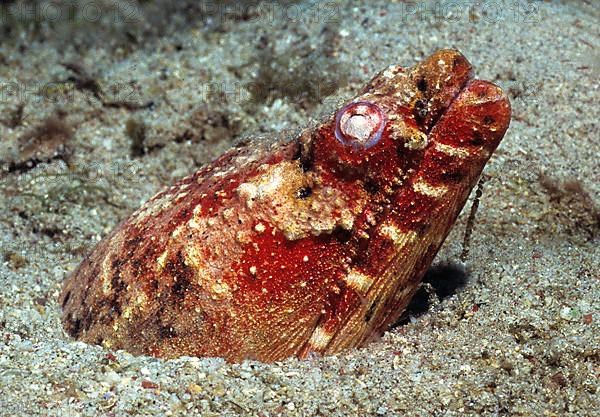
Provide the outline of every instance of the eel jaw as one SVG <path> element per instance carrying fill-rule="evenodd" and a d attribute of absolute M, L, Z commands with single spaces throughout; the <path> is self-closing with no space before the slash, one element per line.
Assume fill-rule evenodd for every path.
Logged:
<path fill-rule="evenodd" d="M 415 87 L 415 96 L 412 106 L 414 118 L 423 132 L 429 133 L 433 127 L 473 77 L 472 67 L 468 60 L 458 51 L 450 49 L 444 49 L 438 51 L 413 68 L 408 75 Z"/>

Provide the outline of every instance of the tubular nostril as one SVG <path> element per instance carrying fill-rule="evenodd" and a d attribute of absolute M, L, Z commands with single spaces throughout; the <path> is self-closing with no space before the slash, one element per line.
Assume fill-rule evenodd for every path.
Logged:
<path fill-rule="evenodd" d="M 335 128 L 335 136 L 342 144 L 351 146 L 357 149 L 367 149 L 375 145 L 380 139 L 386 123 L 385 115 L 379 107 L 371 102 L 360 101 L 351 103 L 339 110 L 336 115 Z"/>

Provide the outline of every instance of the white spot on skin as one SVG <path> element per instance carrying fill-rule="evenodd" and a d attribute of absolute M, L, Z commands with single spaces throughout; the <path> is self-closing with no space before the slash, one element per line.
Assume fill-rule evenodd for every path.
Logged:
<path fill-rule="evenodd" d="M 182 192 L 176 195 L 176 202 L 177 202 L 181 200 L 190 193 L 186 192 Z"/>
<path fill-rule="evenodd" d="M 255 266 L 251 266 L 249 269 L 250 274 L 254 276 L 256 276 L 257 272 L 257 267 Z"/>
<path fill-rule="evenodd" d="M 414 150 L 423 150 L 429 143 L 429 138 L 425 133 L 414 127 L 409 127 L 402 117 L 398 117 L 397 115 L 388 116 L 389 121 L 388 126 L 392 139 L 398 141 L 404 142 L 404 147 Z"/>
<path fill-rule="evenodd" d="M 447 155 L 463 159 L 470 156 L 470 151 L 466 149 L 453 146 L 436 142 L 435 145 L 435 149 Z"/>
<path fill-rule="evenodd" d="M 256 232 L 263 233 L 266 229 L 265 225 L 262 223 L 257 223 L 254 228 Z"/>
<path fill-rule="evenodd" d="M 228 220 L 232 218 L 234 214 L 234 209 L 232 208 L 226 208 L 228 209 L 223 210 L 222 214 L 224 219 Z"/>
<path fill-rule="evenodd" d="M 216 281 L 218 282 L 214 282 L 210 288 L 212 295 L 211 293 L 211 298 L 217 300 L 215 299 L 220 299 L 224 297 L 225 296 L 230 296 L 230 288 L 227 284 L 220 281 Z"/>
<path fill-rule="evenodd" d="M 420 131 L 415 129 L 406 137 L 408 138 L 404 146 L 409 149 L 416 150 L 422 150 L 427 146 L 428 142 L 428 138 L 426 134 Z"/>
<path fill-rule="evenodd" d="M 196 220 L 193 216 L 188 222 L 187 224 L 189 228 L 194 229 L 200 229 L 201 227 L 201 226 Z"/>
<path fill-rule="evenodd" d="M 181 234 L 181 233 L 185 231 L 185 225 L 181 224 L 183 225 L 178 226 L 171 234 L 171 237 L 175 239 L 177 239 Z"/>
<path fill-rule="evenodd" d="M 386 78 L 390 79 L 394 77 L 397 73 L 401 71 L 401 69 L 400 67 L 396 65 L 391 65 L 393 66 L 390 66 L 384 70 L 383 75 Z"/>
<path fill-rule="evenodd" d="M 238 193 L 241 198 L 246 201 L 247 208 L 252 208 L 254 200 L 258 197 L 258 187 L 254 184 L 248 183 L 244 183 L 239 185 L 238 189 Z"/>
<path fill-rule="evenodd" d="M 112 288 L 111 279 L 111 274 L 107 273 L 111 271 L 110 264 L 109 265 L 110 259 L 109 255 L 108 257 L 105 257 L 102 263 L 101 275 L 102 277 L 102 289 L 104 294 L 108 294 L 111 290 Z"/>
<path fill-rule="evenodd" d="M 235 237 L 236 237 L 236 241 L 243 244 L 247 244 L 251 242 L 252 242 L 252 238 L 251 233 L 250 233 L 246 231 L 237 231 Z"/>
<path fill-rule="evenodd" d="M 424 181 L 424 179 L 420 178 L 413 185 L 414 191 L 423 195 L 433 198 L 440 198 L 448 191 L 448 187 L 443 185 L 433 186 Z"/>
<path fill-rule="evenodd" d="M 260 197 L 266 197 L 278 192 L 281 188 L 282 184 L 282 180 L 285 175 L 286 166 L 282 164 L 276 165 L 269 175 L 261 177 L 262 181 L 258 184 L 257 192 Z M 268 165 L 263 165 L 264 170 L 272 168 Z"/>
<path fill-rule="evenodd" d="M 397 227 L 391 224 L 385 224 L 381 227 L 380 232 L 381 234 L 386 237 L 393 241 L 397 248 L 400 249 L 412 242 L 417 238 L 417 234 L 413 231 L 405 232 L 400 231 Z"/>
<path fill-rule="evenodd" d="M 394 74 L 392 70 L 392 68 L 387 68 L 383 73 L 383 75 L 384 77 L 389 79 L 393 78 Z"/>
<path fill-rule="evenodd" d="M 127 321 L 132 315 L 134 308 L 141 310 L 143 310 L 145 305 L 147 304 L 148 299 L 145 293 L 141 292 L 137 294 L 137 296 L 132 298 L 132 303 L 128 304 L 123 311 L 122 317 Z"/>
<path fill-rule="evenodd" d="M 309 340 L 310 346 L 316 350 L 320 350 L 325 348 L 331 339 L 333 334 L 327 331 L 321 326 L 317 326 L 313 332 Z"/>
<path fill-rule="evenodd" d="M 168 250 L 166 250 L 157 258 L 157 262 L 160 270 L 164 269 L 165 265 L 166 265 L 166 261 L 168 254 Z"/>
<path fill-rule="evenodd" d="M 211 299 L 223 299 L 231 297 L 231 290 L 228 284 L 219 279 L 215 279 L 214 272 L 211 272 L 210 266 L 206 263 L 199 247 L 193 246 L 189 246 L 186 251 L 184 260 L 185 264 L 191 267 L 195 272 L 197 282 L 200 287 L 207 288 L 211 293 Z"/>
<path fill-rule="evenodd" d="M 355 196 L 352 200 L 342 191 L 330 186 L 318 187 L 313 187 L 313 193 L 309 199 L 298 199 L 297 190 L 308 185 L 312 187 L 315 180 L 311 174 L 305 173 L 297 162 L 285 160 L 274 165 L 263 165 L 262 172 L 239 186 L 237 192 L 242 204 L 254 211 L 261 214 L 260 218 L 272 226 L 272 233 L 282 232 L 287 240 L 295 240 L 305 237 L 329 233 L 338 226 L 347 229 L 352 228 L 355 217 L 366 203 L 366 193 L 362 191 L 359 196 Z"/>
<path fill-rule="evenodd" d="M 344 280 L 348 286 L 361 293 L 367 292 L 374 280 L 369 276 L 365 274 L 355 270 L 350 270 L 347 276 L 344 277 Z"/>
<path fill-rule="evenodd" d="M 309 261 L 309 257 L 305 255 L 303 258 L 303 262 L 307 262 Z"/>

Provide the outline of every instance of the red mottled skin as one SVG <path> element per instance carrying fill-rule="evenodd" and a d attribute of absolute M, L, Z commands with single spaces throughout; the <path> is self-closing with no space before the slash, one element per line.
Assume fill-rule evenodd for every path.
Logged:
<path fill-rule="evenodd" d="M 232 362 L 251 358 L 269 362 L 291 356 L 305 357 L 309 353 L 334 354 L 346 348 L 360 346 L 387 329 L 402 313 L 454 222 L 485 165 L 505 133 L 510 121 L 510 104 L 502 91 L 491 83 L 473 79 L 470 63 L 456 50 L 440 50 L 410 70 L 393 66 L 378 74 L 353 101 L 371 103 L 384 116 L 385 128 L 370 147 L 350 146 L 335 138 L 335 116 L 291 141 L 266 145 L 255 141 L 243 147 L 234 148 L 209 165 L 155 196 L 102 240 L 65 283 L 61 296 L 66 331 L 77 339 L 116 349 L 168 358 L 184 355 L 222 357 Z M 369 140 L 374 123 L 345 117 L 342 132 L 350 132 L 360 140 Z"/>

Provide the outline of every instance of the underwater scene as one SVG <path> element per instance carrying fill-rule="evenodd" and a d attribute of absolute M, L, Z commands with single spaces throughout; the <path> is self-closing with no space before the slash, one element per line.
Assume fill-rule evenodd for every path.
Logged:
<path fill-rule="evenodd" d="M 600 83 L 600 13 L 594 1 L 415 1 L 326 1 L 6 0 L 0 4 L 0 416 L 304 416 L 595 416 L 599 410 L 600 344 Z"/>

